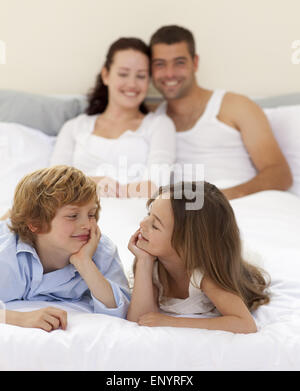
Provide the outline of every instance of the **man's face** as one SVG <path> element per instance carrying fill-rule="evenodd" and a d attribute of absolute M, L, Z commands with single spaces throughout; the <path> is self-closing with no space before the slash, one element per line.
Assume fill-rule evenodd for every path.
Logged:
<path fill-rule="evenodd" d="M 198 65 L 198 58 L 197 54 L 193 59 L 188 50 L 187 42 L 180 42 L 170 45 L 161 43 L 153 45 L 152 50 L 152 60 L 151 64 L 152 68 L 152 77 L 153 83 L 159 92 L 163 95 L 166 100 L 180 99 L 188 95 L 192 89 L 196 84 L 196 79 L 195 75 Z"/>

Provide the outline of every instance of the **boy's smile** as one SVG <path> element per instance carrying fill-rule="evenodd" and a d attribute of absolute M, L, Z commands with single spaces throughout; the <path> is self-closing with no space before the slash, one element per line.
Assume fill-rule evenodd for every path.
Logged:
<path fill-rule="evenodd" d="M 75 239 L 75 240 L 84 241 L 82 242 L 87 242 L 89 240 L 90 234 L 83 234 L 79 235 L 72 235 L 71 237 Z"/>

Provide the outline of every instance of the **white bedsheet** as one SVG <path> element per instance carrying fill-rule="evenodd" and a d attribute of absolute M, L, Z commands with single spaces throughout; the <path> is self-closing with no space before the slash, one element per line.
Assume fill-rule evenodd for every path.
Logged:
<path fill-rule="evenodd" d="M 256 334 L 245 335 L 219 331 L 172 328 L 156 328 L 142 327 L 132 322 L 103 315 L 87 313 L 87 309 L 77 304 L 71 305 L 50 303 L 68 310 L 68 326 L 66 331 L 57 330 L 50 333 L 37 329 L 28 329 L 4 324 L 0 325 L 0 370 L 7 370 L 203 370 L 300 370 L 300 198 L 289 193 L 276 191 L 265 191 L 232 201 L 242 236 L 245 248 L 258 253 L 261 258 L 259 262 L 270 273 L 272 280 L 271 288 L 272 298 L 270 304 L 261 307 L 253 313 L 259 330 Z M 144 199 L 121 200 L 115 199 L 102 199 L 102 210 L 99 222 L 102 232 L 106 233 L 117 245 L 126 271 L 130 270 L 133 258 L 127 248 L 127 243 L 130 236 L 136 229 L 140 220 L 146 212 Z M 19 302 L 8 303 L 7 308 L 22 310 L 37 309 L 50 304 L 39 302 Z"/>
<path fill-rule="evenodd" d="M 270 273 L 272 279 L 271 290 L 272 296 L 270 304 L 261 307 L 253 313 L 259 330 L 256 334 L 244 335 L 220 331 L 171 328 L 156 328 L 142 327 L 128 321 L 99 314 L 91 314 L 83 304 L 64 304 L 53 302 L 30 302 L 20 301 L 9 303 L 6 308 L 26 311 L 52 305 L 66 309 L 68 313 L 68 326 L 66 331 L 58 330 L 48 333 L 39 329 L 27 329 L 0 323 L 0 370 L 215 370 L 300 370 L 300 198 L 287 192 L 265 191 L 232 201 L 244 244 L 245 254 L 250 254 L 251 260 L 260 264 Z M 0 215 L 4 213 L 11 204 L 14 186 L 24 174 L 47 165 L 53 146 L 54 139 L 20 125 L 0 123 Z M 127 248 L 128 241 L 146 212 L 146 199 L 101 199 L 102 209 L 99 222 L 102 232 L 108 235 L 117 245 L 126 272 L 130 273 L 133 257 Z"/>

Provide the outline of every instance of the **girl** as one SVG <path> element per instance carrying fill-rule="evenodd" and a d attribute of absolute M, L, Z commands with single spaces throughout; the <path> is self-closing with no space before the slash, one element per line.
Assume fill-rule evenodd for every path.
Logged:
<path fill-rule="evenodd" d="M 269 302 L 269 295 L 263 291 L 269 285 L 263 275 L 263 271 L 242 259 L 239 230 L 231 206 L 221 191 L 208 182 L 188 182 L 160 188 L 157 194 L 148 201 L 149 214 L 140 224 L 140 228 L 130 239 L 128 248 L 135 256 L 134 270 L 135 278 L 132 298 L 128 313 L 127 319 L 146 326 L 162 326 L 187 327 L 229 331 L 236 333 L 250 333 L 258 331 L 250 311 Z M 175 317 L 161 313 L 160 310 L 172 314 L 207 314 L 210 318 Z M 196 199 L 202 198 L 204 202 L 203 207 L 196 210 L 187 207 L 191 202 L 192 196 Z M 215 310 L 219 316 L 212 317 L 211 311 Z"/>
<path fill-rule="evenodd" d="M 144 102 L 148 89 L 150 80 L 149 61 L 149 48 L 142 40 L 135 38 L 120 38 L 110 46 L 104 66 L 97 78 L 95 86 L 88 96 L 88 106 L 86 112 L 67 122 L 60 131 L 50 165 L 63 164 L 70 165 L 80 169 L 93 178 L 98 185 L 102 196 L 150 196 L 155 188 L 156 179 L 150 178 L 149 172 L 153 166 L 167 168 L 175 162 L 175 128 L 172 121 L 165 115 L 156 115 L 148 112 Z"/>

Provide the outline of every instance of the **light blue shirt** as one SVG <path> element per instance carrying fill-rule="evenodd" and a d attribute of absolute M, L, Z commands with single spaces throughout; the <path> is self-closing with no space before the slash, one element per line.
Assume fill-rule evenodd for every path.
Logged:
<path fill-rule="evenodd" d="M 74 302 L 83 301 L 89 304 L 93 312 L 124 318 L 126 317 L 130 299 L 129 289 L 127 280 L 123 270 L 116 246 L 107 236 L 102 234 L 96 251 L 93 257 L 93 260 L 100 271 L 110 284 L 112 288 L 117 308 L 108 308 L 100 301 L 92 295 L 86 283 L 73 265 L 69 264 L 63 268 L 44 274 L 43 273 L 43 267 L 35 248 L 19 239 L 18 235 L 10 232 L 7 226 L 8 221 L 2 221 L 0 224 L 0 300 L 4 302 L 9 302 L 14 300 L 43 301 L 57 301 Z"/>

